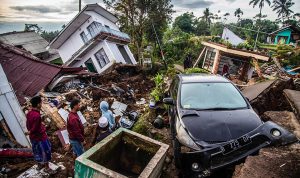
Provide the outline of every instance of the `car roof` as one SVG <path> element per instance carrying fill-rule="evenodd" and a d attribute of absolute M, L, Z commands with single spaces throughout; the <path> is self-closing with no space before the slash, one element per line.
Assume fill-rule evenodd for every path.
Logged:
<path fill-rule="evenodd" d="M 206 82 L 205 83 L 209 82 L 214 83 L 222 82 L 230 83 L 230 81 L 224 77 L 220 76 L 221 75 L 209 74 L 201 73 L 198 73 L 194 74 L 180 74 L 178 75 L 181 82 L 184 83 L 202 82 Z"/>

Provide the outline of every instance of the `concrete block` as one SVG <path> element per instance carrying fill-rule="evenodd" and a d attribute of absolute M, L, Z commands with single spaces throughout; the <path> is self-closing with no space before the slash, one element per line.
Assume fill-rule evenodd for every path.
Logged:
<path fill-rule="evenodd" d="M 165 144 L 126 129 L 121 128 L 117 130 L 76 159 L 75 164 L 75 177 L 78 178 L 99 177 L 103 178 L 108 177 L 119 178 L 128 177 L 155 178 L 160 176 L 169 146 Z"/>

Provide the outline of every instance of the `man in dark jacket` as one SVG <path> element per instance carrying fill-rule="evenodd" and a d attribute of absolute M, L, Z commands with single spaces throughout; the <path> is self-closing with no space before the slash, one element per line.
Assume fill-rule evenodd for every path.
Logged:
<path fill-rule="evenodd" d="M 189 54 L 185 57 L 187 58 L 184 60 L 184 69 L 186 69 L 191 68 L 193 64 L 192 63 L 191 54 Z"/>
<path fill-rule="evenodd" d="M 51 159 L 51 145 L 49 141 L 48 137 L 46 133 L 46 129 L 43 123 L 42 118 L 40 112 L 42 101 L 40 96 L 35 96 L 30 100 L 32 108 L 31 109 L 27 114 L 26 117 L 27 118 L 26 122 L 26 126 L 28 131 L 26 134 L 28 134 L 32 145 L 32 149 L 35 161 L 39 162 L 38 163 L 38 166 L 40 169 L 44 167 L 46 168 L 46 172 L 52 173 L 50 169 L 49 168 L 49 164 L 48 164 Z"/>
<path fill-rule="evenodd" d="M 74 153 L 75 153 L 77 157 L 84 153 L 84 149 L 83 144 L 85 144 L 84 137 L 84 128 L 77 113 L 79 111 L 80 107 L 80 101 L 76 99 L 75 99 L 70 103 L 71 111 L 69 114 L 67 122 L 67 129 L 69 136 L 70 143 L 72 147 Z"/>

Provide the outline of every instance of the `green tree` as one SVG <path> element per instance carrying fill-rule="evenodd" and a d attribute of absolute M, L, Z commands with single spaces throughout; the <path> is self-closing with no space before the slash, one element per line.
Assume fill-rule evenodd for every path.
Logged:
<path fill-rule="evenodd" d="M 42 32 L 42 28 L 37 24 L 25 24 L 24 32 L 25 31 L 35 31 L 37 33 L 41 33 Z"/>
<path fill-rule="evenodd" d="M 59 33 L 59 31 L 58 30 L 54 31 L 52 31 L 48 32 L 44 30 L 41 34 L 40 34 L 42 38 L 43 38 L 50 43 Z"/>
<path fill-rule="evenodd" d="M 209 27 L 210 26 L 212 21 L 213 15 L 210 11 L 209 8 L 206 8 L 203 12 L 203 16 L 201 17 L 207 24 L 208 22 Z"/>
<path fill-rule="evenodd" d="M 286 19 L 289 20 L 290 16 L 290 15 L 294 13 L 290 8 L 295 4 L 295 3 L 291 1 L 293 0 L 274 0 L 273 2 L 274 4 L 272 5 L 273 9 L 278 15 L 278 17 L 282 19 L 282 22 L 283 24 Z"/>
<path fill-rule="evenodd" d="M 122 30 L 130 35 L 133 45 L 133 52 L 136 58 L 140 59 L 140 55 L 142 51 L 144 38 L 148 41 L 155 41 L 155 38 L 152 26 L 153 23 L 157 32 L 159 38 L 163 38 L 162 37 L 163 32 L 167 26 L 168 23 L 171 19 L 171 15 L 174 11 L 173 10 L 173 5 L 171 5 L 171 0 L 118 0 L 103 0 L 109 10 L 110 8 L 114 14 L 118 17 L 120 26 Z"/>
<path fill-rule="evenodd" d="M 237 9 L 236 9 L 234 13 L 235 17 L 238 17 L 237 24 L 240 20 L 242 15 L 243 15 L 243 11 L 239 8 Z"/>
<path fill-rule="evenodd" d="M 210 35 L 210 31 L 208 23 L 207 23 L 203 20 L 201 19 L 199 19 L 195 21 L 195 34 L 198 35 Z"/>
<path fill-rule="evenodd" d="M 217 22 L 217 23 L 212 24 L 210 28 L 211 34 L 213 36 L 221 36 L 224 28 L 224 26 L 221 22 Z"/>
<path fill-rule="evenodd" d="M 193 13 L 191 13 L 187 12 L 175 18 L 175 20 L 173 24 L 173 27 L 177 27 L 181 29 L 184 32 L 189 33 L 193 33 L 195 29 L 194 30 L 195 15 L 194 17 Z"/>
<path fill-rule="evenodd" d="M 263 8 L 265 3 L 267 3 L 270 7 L 271 3 L 270 0 L 251 0 L 249 3 L 249 5 L 253 4 L 253 8 L 258 4 L 260 10 L 259 14 L 261 15 L 259 15 L 261 18 L 262 14 L 262 8 Z"/>

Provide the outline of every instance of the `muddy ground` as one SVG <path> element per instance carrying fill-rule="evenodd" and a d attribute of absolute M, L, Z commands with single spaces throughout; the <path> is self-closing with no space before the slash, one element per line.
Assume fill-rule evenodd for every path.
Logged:
<path fill-rule="evenodd" d="M 82 111 L 90 124 L 85 129 L 85 136 L 88 144 L 83 146 L 87 149 L 93 146 L 95 141 L 96 127 L 97 120 L 101 114 L 98 109 L 100 100 L 106 99 L 110 104 L 115 99 L 128 105 L 128 110 L 134 110 L 140 113 L 139 121 L 135 125 L 133 130 L 147 136 L 170 145 L 161 176 L 163 178 L 171 178 L 182 177 L 180 170 L 176 169 L 173 158 L 173 151 L 167 114 L 164 105 L 158 103 L 157 109 L 149 109 L 148 104 L 150 90 L 154 87 L 154 83 L 151 79 L 156 72 L 150 73 L 137 68 L 133 68 L 129 66 L 124 66 L 120 67 L 116 66 L 109 73 L 96 77 L 92 77 L 93 85 L 88 87 L 84 90 L 78 89 L 81 93 L 88 97 L 86 104 L 93 108 L 93 112 L 88 112 L 85 107 Z M 259 155 L 255 156 L 251 156 L 246 159 L 241 161 L 237 167 L 233 165 L 214 173 L 211 178 L 224 178 L 273 177 L 300 177 L 297 167 L 299 168 L 299 163 L 300 147 L 297 145 L 277 148 L 265 148 L 260 151 Z M 286 88 L 293 88 L 292 84 L 288 81 L 280 82 L 263 93 L 252 104 L 265 121 L 271 120 L 278 123 L 297 134 L 298 130 L 290 123 L 294 122 L 289 104 L 286 101 L 281 91 Z M 74 164 L 75 158 L 70 150 L 68 151 L 64 150 L 56 134 L 57 128 L 54 122 L 50 122 L 47 127 L 47 133 L 52 144 L 52 161 L 56 164 L 62 163 L 65 168 L 61 170 L 52 177 L 56 177 L 61 178 L 74 176 Z M 8 173 L 8 177 L 16 177 L 36 163 L 31 159 L 0 159 L 0 165 L 4 165 L 13 170 Z M 153 122 L 159 114 L 164 118 L 165 122 L 164 128 L 158 129 L 153 126 Z M 111 93 L 104 90 L 110 89 L 115 86 L 121 88 L 124 92 L 116 89 L 116 93 Z M 63 87 L 55 89 L 59 92 L 68 92 L 70 88 Z M 144 97 L 148 103 L 140 105 L 135 103 Z M 66 100 L 70 100 L 75 96 L 68 95 Z M 265 112 L 275 110 L 279 112 Z M 83 80 L 88 81 L 91 79 L 84 79 Z"/>

